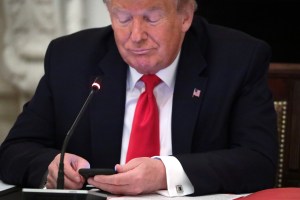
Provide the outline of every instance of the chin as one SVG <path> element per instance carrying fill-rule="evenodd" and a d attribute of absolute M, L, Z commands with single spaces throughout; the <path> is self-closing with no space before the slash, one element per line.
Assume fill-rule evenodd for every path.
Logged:
<path fill-rule="evenodd" d="M 133 67 L 135 70 L 141 74 L 155 74 L 159 71 L 157 70 L 152 67 L 148 66 L 145 66 L 141 67 Z"/>

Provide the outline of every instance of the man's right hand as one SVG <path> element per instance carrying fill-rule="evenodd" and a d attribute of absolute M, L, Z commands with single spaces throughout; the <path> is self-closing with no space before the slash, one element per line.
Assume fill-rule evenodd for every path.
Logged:
<path fill-rule="evenodd" d="M 73 154 L 66 153 L 64 159 L 64 177 L 65 183 L 64 185 L 65 189 L 81 189 L 85 183 L 85 179 L 77 172 L 81 168 L 90 168 L 90 165 L 88 161 L 83 158 Z M 46 187 L 48 189 L 55 189 L 57 186 L 57 178 L 60 159 L 60 154 L 58 154 L 50 164 L 48 167 L 48 171 Z"/>

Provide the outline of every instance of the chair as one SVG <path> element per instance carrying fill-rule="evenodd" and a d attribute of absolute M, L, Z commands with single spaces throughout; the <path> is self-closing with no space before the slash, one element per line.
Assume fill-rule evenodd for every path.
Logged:
<path fill-rule="evenodd" d="M 277 129 L 278 133 L 279 149 L 279 153 L 278 166 L 276 178 L 276 187 L 282 187 L 283 180 L 284 160 L 284 151 L 285 145 L 286 131 L 287 107 L 287 101 L 275 101 L 274 104 L 277 115 Z"/>
<path fill-rule="evenodd" d="M 271 63 L 268 76 L 269 85 L 274 97 L 274 104 L 277 115 L 278 134 L 279 144 L 279 157 L 276 181 L 276 187 L 300 187 L 300 63 Z"/>

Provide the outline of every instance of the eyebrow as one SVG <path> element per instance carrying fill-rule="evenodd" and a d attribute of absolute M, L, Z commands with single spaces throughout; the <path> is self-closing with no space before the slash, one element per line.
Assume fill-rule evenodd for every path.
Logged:
<path fill-rule="evenodd" d="M 140 12 L 144 13 L 142 12 L 148 13 L 156 11 L 162 12 L 162 9 L 160 7 L 154 6 L 149 8 L 148 8 L 141 11 Z M 121 12 L 122 13 L 126 13 L 130 12 L 126 9 L 125 9 L 118 7 L 114 7 L 111 9 L 113 13 Z"/>
<path fill-rule="evenodd" d="M 149 7 L 151 8 L 145 10 L 149 11 L 162 11 L 162 9 L 160 7 L 154 6 L 153 7 Z"/>

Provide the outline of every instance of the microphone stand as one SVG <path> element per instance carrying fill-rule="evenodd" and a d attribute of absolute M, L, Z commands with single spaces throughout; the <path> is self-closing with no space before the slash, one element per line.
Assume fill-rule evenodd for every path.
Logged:
<path fill-rule="evenodd" d="M 67 144 L 68 146 L 69 141 L 73 134 L 75 129 L 76 129 L 77 125 L 86 109 L 95 92 L 99 89 L 97 88 L 92 86 L 92 89 L 89 94 L 85 102 L 76 118 L 68 132 L 66 136 L 62 147 L 59 165 L 58 175 L 57 180 L 57 189 L 64 189 L 64 158 L 66 150 Z M 96 81 L 95 79 L 94 83 Z"/>
<path fill-rule="evenodd" d="M 92 88 L 85 102 L 68 132 L 66 136 L 62 147 L 57 180 L 57 189 L 36 189 L 24 188 L 22 191 L 22 200 L 46 200 L 44 199 L 59 200 L 63 199 L 66 200 L 96 200 L 107 199 L 107 195 L 105 194 L 94 191 L 82 190 L 64 190 L 64 158 L 67 146 L 77 126 L 78 122 L 79 122 L 95 92 L 100 90 L 100 81 L 101 81 L 100 77 L 97 77 L 92 84 Z"/>

